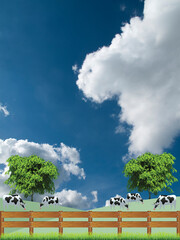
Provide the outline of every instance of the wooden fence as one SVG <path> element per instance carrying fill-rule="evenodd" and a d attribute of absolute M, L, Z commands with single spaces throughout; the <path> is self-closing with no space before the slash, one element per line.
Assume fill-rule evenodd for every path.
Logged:
<path fill-rule="evenodd" d="M 180 211 L 162 212 L 153 212 L 149 211 L 145 212 L 140 211 L 132 212 L 124 212 L 120 211 L 108 212 L 96 212 L 91 211 L 83 212 L 65 212 L 61 211 L 55 212 L 36 212 L 32 211 L 26 212 L 8 212 L 0 211 L 0 237 L 4 232 L 4 228 L 29 228 L 29 233 L 32 235 L 34 231 L 34 228 L 59 228 L 59 233 L 63 235 L 63 228 L 88 228 L 88 233 L 91 234 L 93 228 L 117 228 L 117 233 L 120 234 L 122 233 L 122 228 L 147 228 L 147 234 L 151 234 L 151 228 L 167 228 L 171 227 L 177 229 L 177 234 L 180 235 Z M 176 218 L 176 221 L 151 221 L 151 218 Z M 29 221 L 5 221 L 4 217 L 5 218 L 29 218 Z M 147 218 L 147 221 L 122 221 L 123 218 Z M 35 218 L 58 218 L 58 221 L 34 221 Z M 93 221 L 94 218 L 117 218 L 117 221 Z M 62 221 L 66 218 L 87 218 L 87 221 Z"/>

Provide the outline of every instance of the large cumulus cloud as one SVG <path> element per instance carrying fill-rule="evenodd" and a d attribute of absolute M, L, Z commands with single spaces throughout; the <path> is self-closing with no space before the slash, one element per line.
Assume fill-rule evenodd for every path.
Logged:
<path fill-rule="evenodd" d="M 125 24 L 122 28 L 122 33 L 115 36 L 112 40 L 111 44 L 87 55 L 83 63 L 78 76 L 77 85 L 83 92 L 85 96 L 95 102 L 100 103 L 111 98 L 116 97 L 120 110 L 119 119 L 120 125 L 127 123 L 132 127 L 130 134 L 129 141 L 128 156 L 138 155 L 148 151 L 159 154 L 162 153 L 164 148 L 170 147 L 175 137 L 179 134 L 180 126 L 180 45 L 180 33 L 179 29 L 180 15 L 180 0 L 146 0 L 144 7 L 144 18 L 135 17 L 131 19 L 129 24 Z"/>

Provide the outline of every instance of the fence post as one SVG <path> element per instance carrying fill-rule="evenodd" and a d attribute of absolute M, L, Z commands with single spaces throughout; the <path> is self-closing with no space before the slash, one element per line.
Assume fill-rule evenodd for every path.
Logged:
<path fill-rule="evenodd" d="M 30 235 L 32 235 L 34 231 L 33 232 L 34 229 L 32 225 L 32 223 L 34 220 L 32 214 L 33 211 L 31 211 L 29 212 L 30 216 L 29 214 L 29 220 L 30 224 L 29 231 Z"/>
<path fill-rule="evenodd" d="M 1 215 L 2 217 L 2 211 L 0 211 L 0 237 L 1 239 L 2 229 L 2 220 Z"/>
<path fill-rule="evenodd" d="M 88 220 L 89 225 L 88 228 L 88 234 L 91 235 L 92 233 L 92 229 L 91 224 L 92 220 L 91 213 L 93 211 L 88 211 L 89 215 Z"/>
<path fill-rule="evenodd" d="M 180 211 L 177 211 L 177 233 L 180 237 Z"/>
<path fill-rule="evenodd" d="M 151 221 L 150 212 L 152 211 L 147 211 L 148 216 L 147 217 L 147 234 L 150 235 L 151 235 L 151 226 L 150 225 Z"/>
<path fill-rule="evenodd" d="M 62 211 L 59 211 L 59 234 L 63 235 L 61 234 L 63 234 L 63 230 L 62 223 L 63 222 Z"/>
<path fill-rule="evenodd" d="M 29 211 L 29 233 L 32 237 L 33 232 L 34 234 L 34 229 L 32 225 L 32 223 L 34 220 L 33 215 L 32 217 L 32 212 L 34 211 Z"/>
<path fill-rule="evenodd" d="M 118 234 L 122 234 L 122 230 L 121 223 L 122 222 L 121 211 L 118 211 Z"/>
<path fill-rule="evenodd" d="M 3 219 L 2 214 L 4 211 L 0 211 L 0 238 L 3 233 L 4 235 L 4 227 L 2 226 L 4 221 L 4 217 Z"/>

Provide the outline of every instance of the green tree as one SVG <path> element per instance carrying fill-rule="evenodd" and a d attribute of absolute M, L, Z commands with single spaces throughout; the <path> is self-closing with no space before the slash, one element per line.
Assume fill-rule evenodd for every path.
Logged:
<path fill-rule="evenodd" d="M 9 170 L 4 174 L 9 174 L 10 172 L 10 176 L 5 182 L 5 184 L 8 184 L 14 190 L 11 190 L 10 194 L 13 194 L 17 192 L 22 193 L 24 194 L 25 198 L 26 198 L 31 195 L 31 201 L 33 201 L 33 197 L 34 193 L 44 194 L 45 190 L 46 191 L 52 194 L 56 191 L 55 190 L 53 179 L 57 179 L 58 174 L 59 175 L 57 167 L 53 165 L 50 161 L 46 161 L 43 159 L 35 155 L 32 155 L 28 157 L 21 157 L 17 155 L 13 156 L 12 156 L 7 160 L 9 168 Z"/>
<path fill-rule="evenodd" d="M 137 159 L 131 159 L 125 166 L 123 172 L 125 176 L 125 177 L 129 177 L 127 186 L 129 190 L 137 189 L 140 192 L 144 191 L 148 191 L 149 195 L 149 200 L 151 197 L 151 193 L 157 195 L 159 191 L 161 191 L 164 187 L 168 192 L 172 193 L 174 191 L 168 186 L 173 184 L 171 183 L 178 181 L 178 179 L 173 176 L 172 175 L 173 172 L 177 172 L 177 170 L 171 166 L 174 164 L 175 157 L 173 155 L 166 153 L 160 154 L 156 154 L 154 155 L 149 152 L 137 157 Z"/>

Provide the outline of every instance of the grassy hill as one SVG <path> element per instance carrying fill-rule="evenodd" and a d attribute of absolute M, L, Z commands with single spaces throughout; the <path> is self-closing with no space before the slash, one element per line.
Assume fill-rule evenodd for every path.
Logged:
<path fill-rule="evenodd" d="M 155 199 L 147 199 L 149 200 L 144 200 L 144 205 L 140 202 L 130 202 L 129 205 L 129 210 L 120 208 L 116 206 L 114 210 L 109 207 L 103 207 L 90 210 L 93 211 L 154 211 L 153 209 L 153 205 L 152 204 L 157 200 Z M 39 203 L 35 202 L 28 201 L 24 201 L 26 204 L 26 210 L 22 208 L 17 209 L 13 206 L 9 207 L 7 211 L 62 211 L 82 211 L 82 210 L 71 208 L 61 206 L 57 206 L 43 207 L 40 210 Z M 171 210 L 170 206 L 165 206 L 165 209 L 157 207 L 156 211 L 180 211 L 180 197 L 177 197 L 176 202 L 176 209 L 172 208 L 172 210 Z M 115 228 L 93 228 L 93 232 L 96 233 L 117 233 L 117 229 Z M 64 228 L 63 231 L 65 233 L 87 233 L 88 230 L 85 228 Z M 146 233 L 148 229 L 144 228 L 123 228 L 123 232 L 136 233 Z M 26 228 L 5 228 L 5 233 L 21 232 L 28 233 L 30 229 Z M 152 228 L 152 233 L 162 232 L 175 233 L 176 233 L 176 229 L 174 228 Z M 58 228 L 35 228 L 34 232 L 37 233 L 58 232 Z M 123 221 L 146 221 L 146 218 L 132 218 L 134 219 L 123 218 Z M 117 219 L 116 218 L 112 218 L 104 219 L 99 218 L 97 219 L 93 219 L 93 221 L 117 221 Z M 167 219 L 163 219 L 159 218 L 153 219 L 152 217 L 152 221 L 174 221 L 177 220 L 172 218 Z M 72 219 L 68 218 L 70 219 L 64 219 L 64 221 L 87 221 L 87 219 L 86 218 Z M 16 221 L 14 220 L 21 221 L 28 221 L 28 219 L 16 218 L 18 219 L 8 219 L 8 218 L 4 220 L 7 221 Z M 56 221 L 59 219 L 51 219 L 45 218 L 47 219 L 35 219 L 35 221 Z M 0 199 L 0 211 L 2 211 L 3 210 L 2 199 Z"/>

